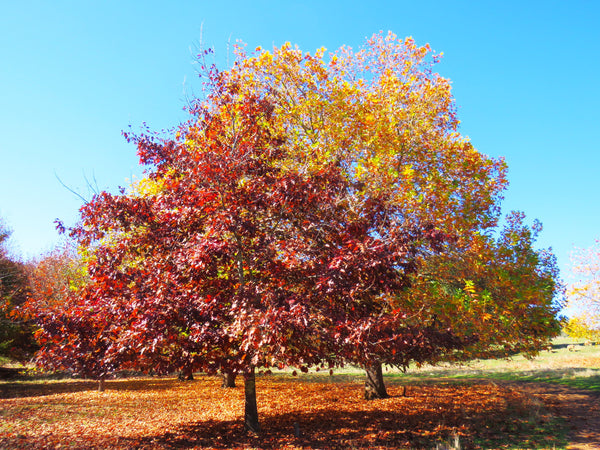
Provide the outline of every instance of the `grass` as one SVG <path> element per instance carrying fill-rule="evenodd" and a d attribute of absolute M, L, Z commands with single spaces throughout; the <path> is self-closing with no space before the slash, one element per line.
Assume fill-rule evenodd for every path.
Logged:
<path fill-rule="evenodd" d="M 429 366 L 419 369 L 413 368 L 406 373 L 392 372 L 389 376 L 406 380 L 415 379 L 487 379 L 494 380 L 555 383 L 600 393 L 600 346 L 587 346 L 582 343 L 563 337 L 559 337 L 554 341 L 552 350 L 542 352 L 535 358 L 529 359 L 519 354 L 509 359 L 489 360 L 476 360 L 460 366 L 443 365 L 435 367 Z M 575 351 L 568 350 L 568 345 L 574 345 Z"/>
<path fill-rule="evenodd" d="M 516 355 L 510 358 L 477 360 L 458 365 L 446 363 L 435 366 L 426 365 L 420 368 L 412 366 L 405 372 L 389 367 L 384 368 L 384 374 L 387 383 L 405 383 L 432 380 L 438 383 L 442 380 L 481 379 L 512 381 L 546 382 L 562 384 L 567 386 L 600 392 L 600 345 L 587 346 L 582 342 L 563 336 L 555 339 L 551 351 L 543 351 L 534 358 L 527 358 L 521 355 Z M 333 376 L 328 376 L 328 371 L 312 372 L 306 374 L 298 372 L 297 379 L 309 382 L 344 382 L 361 381 L 364 376 L 364 369 L 348 366 L 340 369 L 336 369 Z M 291 371 L 274 371 L 275 374 L 283 377 L 290 376 Z M 574 345 L 575 351 L 568 351 L 568 345 Z"/>

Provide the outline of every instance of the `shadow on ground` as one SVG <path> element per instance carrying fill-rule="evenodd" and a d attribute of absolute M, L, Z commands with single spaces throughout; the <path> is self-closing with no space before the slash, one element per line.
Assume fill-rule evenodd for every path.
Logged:
<path fill-rule="evenodd" d="M 569 449 L 600 449 L 600 392 L 591 391 L 587 389 L 581 389 L 554 383 L 530 383 L 519 383 L 518 389 L 540 399 L 553 414 L 565 423 L 569 439 Z M 596 379 L 598 383 L 598 377 L 591 377 Z"/>
<path fill-rule="evenodd" d="M 54 380 L 20 381 L 8 382 L 0 383 L 0 399 L 34 397 L 45 396 L 57 394 L 81 392 L 98 390 L 98 382 L 91 380 Z M 146 379 L 134 379 L 108 380 L 104 383 L 106 391 L 139 390 L 165 390 L 173 388 L 174 380 L 169 378 L 158 378 L 150 380 Z"/>
<path fill-rule="evenodd" d="M 287 413 L 268 415 L 261 418 L 262 433 L 258 436 L 244 432 L 241 421 L 206 421 L 188 424 L 163 434 L 132 440 L 122 438 L 118 441 L 125 446 L 142 449 L 149 448 L 179 449 L 184 448 L 212 448 L 221 449 L 238 448 L 279 449 L 284 447 L 317 449 L 384 448 L 436 448 L 437 444 L 450 444 L 458 437 L 462 449 L 481 448 L 522 448 L 524 442 L 528 448 L 552 448 L 566 445 L 566 441 L 556 437 L 556 427 L 561 425 L 530 411 L 530 403 L 508 405 L 510 411 L 486 411 L 474 416 L 465 415 L 460 409 L 449 412 L 430 410 L 415 414 L 407 414 L 402 411 L 377 410 L 348 412 L 331 409 L 315 413 Z"/>
<path fill-rule="evenodd" d="M 506 381 L 544 383 L 556 383 L 580 389 L 585 389 L 600 393 L 600 369 L 594 368 L 574 368 L 524 370 L 520 371 L 493 371 L 480 369 L 460 371 L 455 370 L 428 372 L 406 375 L 402 374 L 390 376 L 385 382 L 391 385 L 395 384 L 416 383 L 421 385 L 444 383 L 469 383 L 474 380 L 487 380 Z"/>

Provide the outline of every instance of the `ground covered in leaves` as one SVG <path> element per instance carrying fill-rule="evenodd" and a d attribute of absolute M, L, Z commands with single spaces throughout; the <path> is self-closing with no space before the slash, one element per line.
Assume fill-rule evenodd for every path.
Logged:
<path fill-rule="evenodd" d="M 243 402 L 243 385 L 233 389 L 222 389 L 218 378 L 198 375 L 195 381 L 181 382 L 173 378 L 141 378 L 109 381 L 105 392 L 96 392 L 96 383 L 73 380 L 59 380 L 40 382 L 5 382 L 0 385 L 0 448 L 128 448 L 151 449 L 208 448 L 434 448 L 440 444 L 453 444 L 457 438 L 463 448 L 565 448 L 569 412 L 562 410 L 560 395 L 568 395 L 574 388 L 567 388 L 556 395 L 544 390 L 553 389 L 552 385 L 483 381 L 430 381 L 408 385 L 405 396 L 403 384 L 392 379 L 389 386 L 390 399 L 367 402 L 361 398 L 362 385 L 357 378 L 338 376 L 313 377 L 302 380 L 282 375 L 260 376 L 257 383 L 259 411 L 263 431 L 260 436 L 247 435 L 242 428 Z M 579 406 L 593 408 L 596 400 L 579 397 Z"/>

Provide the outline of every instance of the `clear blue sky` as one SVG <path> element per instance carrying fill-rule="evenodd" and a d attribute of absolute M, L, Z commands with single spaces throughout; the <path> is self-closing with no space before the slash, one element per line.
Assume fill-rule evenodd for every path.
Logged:
<path fill-rule="evenodd" d="M 270 47 L 289 41 L 309 52 L 323 46 L 333 51 L 344 44 L 357 48 L 374 32 L 390 30 L 400 36 L 413 36 L 419 45 L 427 43 L 445 56 L 437 71 L 452 80 L 463 132 L 482 153 L 505 157 L 508 163 L 510 185 L 503 206 L 505 212 L 515 208 L 544 223 L 540 247 L 553 247 L 565 278 L 569 275 L 569 256 L 574 246 L 587 247 L 600 235 L 600 114 L 600 2 L 594 0 L 536 1 L 253 1 L 36 1 L 2 2 L 0 15 L 0 215 L 13 230 L 13 249 L 27 259 L 49 249 L 58 239 L 53 222 L 56 217 L 72 225 L 82 202 L 60 184 L 56 177 L 85 197 L 89 196 L 86 179 L 101 189 L 115 190 L 134 175 L 141 175 L 133 145 L 126 144 L 120 133 L 130 125 L 137 131 L 144 121 L 154 130 L 171 127 L 185 119 L 185 99 L 201 89 L 193 63 L 201 38 L 205 47 L 214 47 L 222 66 L 227 64 L 228 44 L 240 39 L 250 46 Z"/>

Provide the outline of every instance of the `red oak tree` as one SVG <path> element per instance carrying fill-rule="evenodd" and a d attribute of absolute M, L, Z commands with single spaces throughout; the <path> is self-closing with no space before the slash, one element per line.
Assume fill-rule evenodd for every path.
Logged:
<path fill-rule="evenodd" d="M 89 282 L 77 292 L 65 313 L 41 324 L 46 352 L 75 370 L 101 378 L 116 367 L 134 367 L 165 371 L 186 368 L 233 371 L 244 374 L 246 397 L 246 428 L 255 431 L 259 429 L 255 393 L 254 367 L 338 364 L 340 338 L 349 335 L 348 326 L 356 327 L 358 318 L 373 314 L 364 294 L 403 287 L 419 242 L 439 240 L 434 230 L 404 230 L 399 226 L 385 239 L 372 237 L 370 221 L 386 220 L 382 205 L 372 202 L 371 217 L 353 216 L 346 201 L 350 189 L 338 166 L 331 164 L 305 175 L 287 167 L 286 137 L 274 134 L 270 125 L 272 107 L 267 101 L 238 95 L 235 90 L 218 85 L 218 79 L 208 103 L 194 111 L 194 120 L 179 129 L 178 139 L 159 141 L 147 135 L 130 138 L 136 142 L 142 163 L 150 166 L 148 177 L 157 188 L 153 195 L 100 194 L 82 208 L 82 223 L 70 232 L 84 248 L 90 249 Z M 391 336 L 403 335 L 398 326 L 385 332 Z"/>
<path fill-rule="evenodd" d="M 370 360 L 375 347 L 388 349 L 390 360 L 402 365 L 409 358 L 421 358 L 460 343 L 449 334 L 426 326 L 404 326 L 401 312 L 384 310 L 375 298 L 405 287 L 408 273 L 415 269 L 414 259 L 425 248 L 437 248 L 445 237 L 431 226 L 422 229 L 389 223 L 393 206 L 376 197 L 363 204 L 359 214 L 353 211 L 352 192 L 339 164 L 327 164 L 304 174 L 290 167 L 285 137 L 274 133 L 271 124 L 272 105 L 266 100 L 241 95 L 215 78 L 213 95 L 194 112 L 194 120 L 180 128 L 177 140 L 159 140 L 147 135 L 134 137 L 143 164 L 149 165 L 148 179 L 155 185 L 154 193 L 111 195 L 103 192 L 82 208 L 82 223 L 70 232 L 91 255 L 88 267 L 90 281 L 77 292 L 65 314 L 41 324 L 46 352 L 74 370 L 102 378 L 115 367 L 134 367 L 164 372 L 186 368 L 233 371 L 244 374 L 246 397 L 245 427 L 258 432 L 254 371 L 256 367 L 334 365 L 349 360 Z M 359 351 L 353 343 L 363 341 Z"/>

